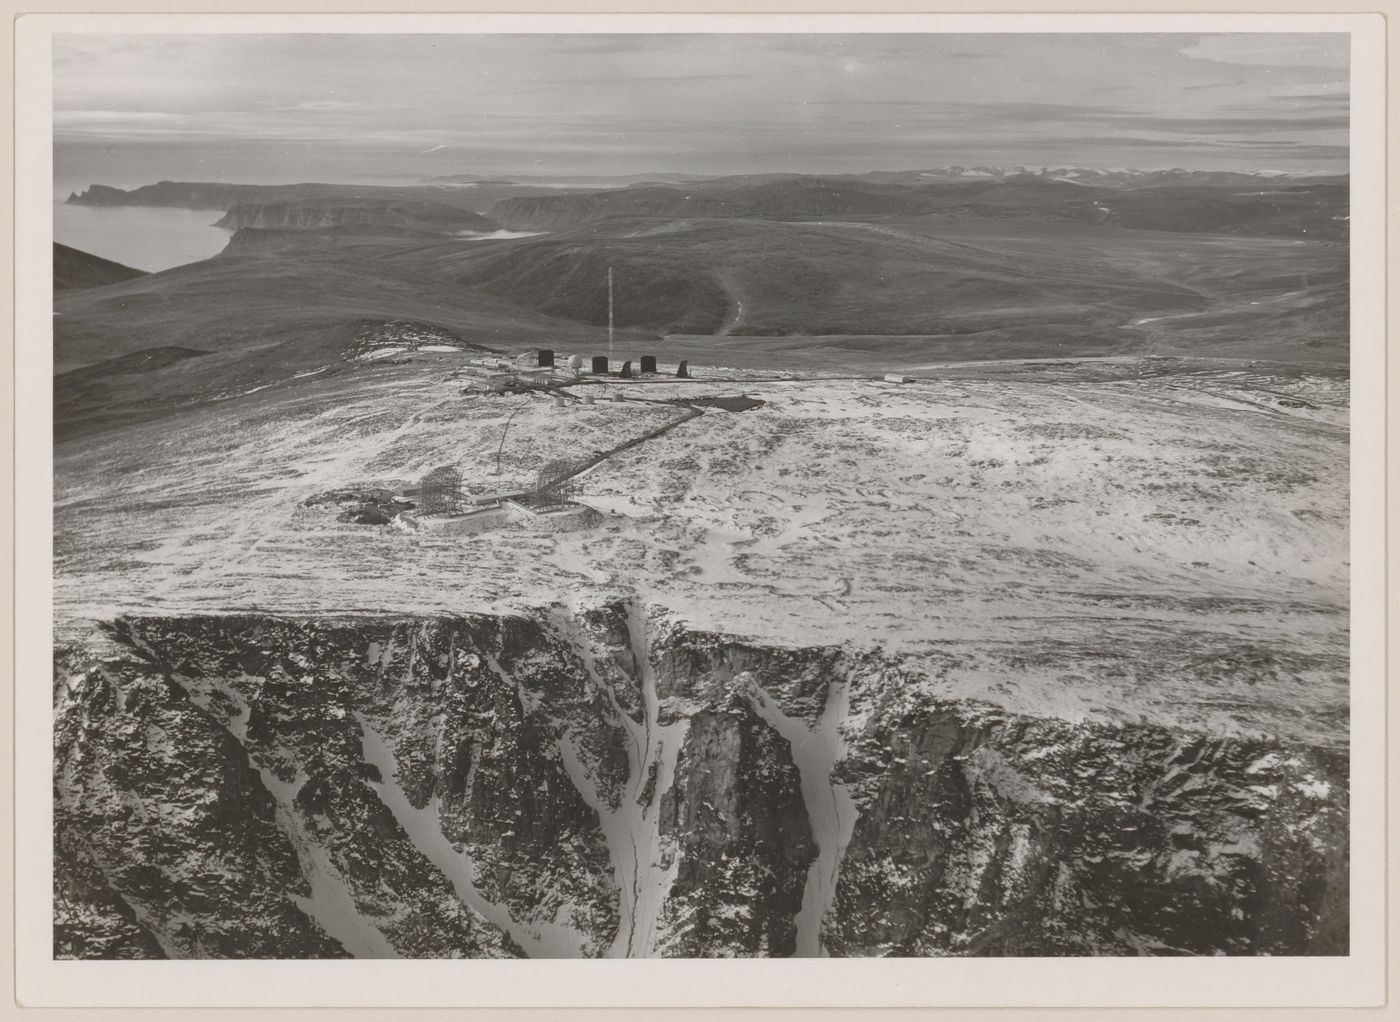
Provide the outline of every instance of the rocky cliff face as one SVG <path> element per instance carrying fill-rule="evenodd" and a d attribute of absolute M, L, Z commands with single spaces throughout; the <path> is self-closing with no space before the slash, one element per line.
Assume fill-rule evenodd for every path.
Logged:
<path fill-rule="evenodd" d="M 1346 952 L 1346 753 L 1171 732 L 1160 728 L 1013 717 L 989 705 L 939 700 L 936 681 L 874 651 L 772 648 L 688 630 L 634 604 L 576 612 L 553 608 L 530 616 L 297 620 L 245 617 L 118 620 L 99 641 L 58 650 L 55 687 L 56 955 L 63 957 L 359 957 L 1216 954 L 1320 954 Z"/>
<path fill-rule="evenodd" d="M 71 192 L 67 200 L 68 204 L 110 207 L 121 206 L 172 207 L 191 209 L 226 210 L 230 204 L 257 194 L 273 191 L 276 186 L 234 185 L 217 183 L 163 181 L 129 190 L 94 183 L 82 192 Z"/>

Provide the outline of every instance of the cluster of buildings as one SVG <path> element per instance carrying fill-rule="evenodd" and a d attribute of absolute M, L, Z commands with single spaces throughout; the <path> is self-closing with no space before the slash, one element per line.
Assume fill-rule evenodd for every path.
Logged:
<path fill-rule="evenodd" d="M 525 366 L 500 358 L 475 360 L 474 364 L 489 371 L 482 381 L 486 392 L 492 394 L 509 394 L 548 389 L 559 385 L 561 369 L 571 371 L 574 379 L 584 375 L 631 379 L 659 375 L 656 355 L 641 355 L 636 364 L 626 359 L 615 372 L 607 355 L 592 355 L 586 371 L 584 355 L 570 355 L 563 367 L 557 364 L 555 352 L 551 349 L 537 349 L 534 358 L 535 366 Z M 675 372 L 675 378 L 686 379 L 691 378 L 688 361 L 681 360 Z"/>
<path fill-rule="evenodd" d="M 619 378 L 631 378 L 637 375 L 654 375 L 658 373 L 656 356 L 648 354 L 640 356 L 638 372 L 634 373 L 632 360 L 623 362 L 618 373 Z M 606 355 L 593 355 L 591 359 L 590 375 L 611 375 L 610 358 Z M 537 364 L 539 368 L 555 369 L 556 365 L 556 353 L 551 349 L 537 349 Z M 576 354 L 569 357 L 567 364 L 577 374 L 583 371 L 584 357 Z M 688 361 L 682 359 L 675 374 L 677 378 L 689 378 Z"/>

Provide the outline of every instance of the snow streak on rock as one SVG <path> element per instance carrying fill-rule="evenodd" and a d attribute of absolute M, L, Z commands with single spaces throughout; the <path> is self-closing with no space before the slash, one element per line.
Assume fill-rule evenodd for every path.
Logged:
<path fill-rule="evenodd" d="M 595 777 L 581 758 L 579 744 L 567 730 L 559 741 L 560 753 L 572 782 L 585 800 L 598 814 L 620 891 L 620 926 L 609 953 L 611 957 L 654 957 L 659 941 L 657 922 L 679 870 L 678 851 L 662 842 L 659 815 L 662 798 L 674 784 L 676 764 L 688 725 L 684 719 L 668 725 L 661 724 L 655 671 L 650 661 L 645 624 L 640 606 L 634 602 L 628 609 L 627 627 L 642 697 L 641 721 L 635 719 L 626 711 L 598 671 L 588 640 L 574 621 L 556 613 L 555 626 L 578 655 L 584 667 L 587 682 L 604 695 L 616 723 L 627 736 L 628 777 L 615 804 L 601 792 Z"/>
<path fill-rule="evenodd" d="M 832 773 L 843 751 L 839 727 L 848 710 L 848 682 L 833 680 L 829 685 L 824 710 L 814 730 L 804 721 L 787 716 L 752 677 L 747 694 L 756 713 L 790 743 L 793 760 L 800 774 L 802 793 L 818 853 L 809 870 L 801 909 L 796 918 L 796 947 L 793 957 L 824 957 L 826 953 L 821 941 L 821 923 L 833 904 L 842 857 L 851 837 L 858 813 L 846 786 L 832 782 Z"/>
<path fill-rule="evenodd" d="M 363 717 L 355 714 L 362 730 L 365 761 L 378 769 L 382 780 L 372 785 L 417 849 L 450 881 L 460 900 L 470 909 L 505 932 L 531 958 L 581 958 L 584 935 L 564 924 L 531 920 L 527 923 L 513 918 L 506 908 L 483 897 L 475 884 L 473 861 L 452 845 L 443 832 L 439 822 L 439 799 L 436 795 L 421 809 L 415 808 L 395 778 L 397 764 L 389 747 Z"/>
<path fill-rule="evenodd" d="M 301 840 L 290 823 L 290 813 L 281 806 L 279 797 L 278 819 L 297 848 L 304 872 L 312 888 L 311 898 L 294 896 L 293 900 L 303 911 L 314 919 L 356 959 L 384 959 L 401 957 L 381 932 L 360 913 L 343 879 L 331 863 L 325 849 L 315 844 Z"/>
<path fill-rule="evenodd" d="M 295 798 L 306 778 L 300 772 L 293 782 L 284 782 L 249 753 L 248 758 L 276 803 L 276 821 L 296 851 L 301 870 L 311 888 L 311 897 L 291 896 L 298 907 L 357 959 L 393 959 L 401 957 L 385 936 L 358 908 L 344 880 L 331 862 L 328 853 L 305 828 L 295 805 Z M 232 686 L 206 679 L 176 677 L 193 703 L 224 722 L 231 735 L 247 750 L 247 730 L 251 706 Z M 236 716 L 230 717 L 214 708 L 212 696 L 217 693 L 237 709 Z"/>

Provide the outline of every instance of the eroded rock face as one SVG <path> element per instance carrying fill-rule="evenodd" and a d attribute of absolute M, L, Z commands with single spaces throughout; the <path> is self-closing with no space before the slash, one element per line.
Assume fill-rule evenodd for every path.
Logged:
<path fill-rule="evenodd" d="M 558 607 L 519 617 L 296 620 L 244 617 L 118 620 L 104 644 L 62 650 L 55 667 L 56 956 L 65 957 L 362 957 L 1211 954 L 1346 953 L 1346 753 L 1129 726 L 1014 717 L 989 706 L 938 698 L 938 683 L 876 653 L 829 649 L 777 649 L 691 631 L 633 604 L 616 604 L 576 613 Z"/>
<path fill-rule="evenodd" d="M 1214 740 L 1144 727 L 1116 728 L 1010 718 L 987 709 L 938 703 L 873 715 L 838 772 L 851 787 L 861 814 L 843 860 L 836 910 L 827 917 L 825 935 L 830 953 L 851 955 L 1344 954 L 1347 946 L 1346 759 L 1324 750 L 1290 750 L 1265 741 Z"/>
<path fill-rule="evenodd" d="M 277 806 L 234 738 L 216 720 L 195 708 L 180 687 L 136 663 L 98 666 L 73 679 L 56 725 L 55 954 L 62 957 L 345 957 L 346 951 L 312 923 L 297 903 L 312 895 L 288 835 L 276 824 Z"/>

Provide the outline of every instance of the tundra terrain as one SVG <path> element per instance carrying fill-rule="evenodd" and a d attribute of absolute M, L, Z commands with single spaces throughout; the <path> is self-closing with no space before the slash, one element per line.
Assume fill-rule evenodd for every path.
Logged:
<path fill-rule="evenodd" d="M 82 958 L 1346 954 L 1348 935 L 1348 370 L 1344 181 L 1282 184 L 1287 199 L 1244 195 L 1241 180 L 1059 182 L 1007 180 L 683 180 L 532 195 L 523 183 L 447 215 L 412 188 L 377 197 L 152 185 L 168 203 L 205 202 L 243 225 L 219 257 L 138 278 L 64 254 L 76 277 L 55 299 L 54 646 L 55 955 Z M 446 465 L 487 512 L 459 530 L 414 513 L 420 479 Z M 532 492 L 544 466 L 578 466 L 569 517 L 493 503 Z M 565 358 L 607 352 L 607 268 L 617 279 L 613 374 L 573 374 Z M 500 386 L 534 368 L 537 348 L 555 350 L 557 369 L 529 386 Z M 650 353 L 659 372 L 623 379 L 616 368 Z"/>

